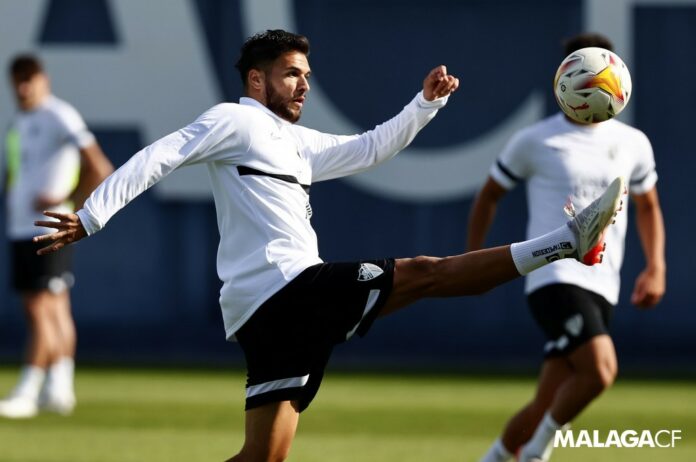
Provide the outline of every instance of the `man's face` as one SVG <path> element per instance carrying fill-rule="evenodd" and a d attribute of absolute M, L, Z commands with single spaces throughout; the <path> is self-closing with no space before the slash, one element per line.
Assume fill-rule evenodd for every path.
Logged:
<path fill-rule="evenodd" d="M 288 52 L 279 57 L 265 74 L 265 91 L 266 107 L 280 117 L 292 123 L 297 122 L 300 118 L 306 95 L 310 88 L 308 81 L 311 72 L 306 55 L 299 52 Z"/>
<path fill-rule="evenodd" d="M 50 88 L 48 78 L 44 73 L 39 72 L 31 75 L 16 75 L 12 77 L 12 84 L 17 102 L 18 106 L 23 110 L 32 110 L 42 103 L 45 98 L 50 92 Z"/>

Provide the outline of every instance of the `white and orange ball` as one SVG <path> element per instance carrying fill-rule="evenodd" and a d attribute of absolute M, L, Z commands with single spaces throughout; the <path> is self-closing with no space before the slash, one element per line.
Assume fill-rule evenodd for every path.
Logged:
<path fill-rule="evenodd" d="M 619 114 L 626 106 L 631 96 L 632 86 L 630 74 L 627 67 L 618 55 L 606 49 L 595 47 L 590 47 L 577 50 L 569 55 L 563 60 L 556 73 L 554 80 L 554 94 L 559 105 L 565 114 L 577 122 L 587 124 L 605 121 Z"/>

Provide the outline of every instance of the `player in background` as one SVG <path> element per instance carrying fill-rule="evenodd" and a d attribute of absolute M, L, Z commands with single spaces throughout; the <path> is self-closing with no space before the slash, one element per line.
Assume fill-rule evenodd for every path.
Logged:
<path fill-rule="evenodd" d="M 49 244 L 39 252 L 45 255 L 100 230 L 119 209 L 176 168 L 195 163 L 205 163 L 210 174 L 221 240 L 218 253 L 218 273 L 223 283 L 220 299 L 227 338 L 238 340 L 247 361 L 246 428 L 244 447 L 231 461 L 281 461 L 287 457 L 301 414 L 318 391 L 332 348 L 355 334 L 365 335 L 376 317 L 389 314 L 421 298 L 479 294 L 549 262 L 538 253 L 562 243 L 558 256 L 582 260 L 598 243 L 597 234 L 610 224 L 619 207 L 624 184 L 618 178 L 604 194 L 574 220 L 535 240 L 446 258 L 425 257 L 372 260 L 343 263 L 324 263 L 318 256 L 317 239 L 311 225 L 310 184 L 360 172 L 388 159 L 407 146 L 457 88 L 459 81 L 439 65 L 424 78 L 422 90 L 395 117 L 365 133 L 352 136 L 329 135 L 297 125 L 310 88 L 309 43 L 305 37 L 276 29 L 252 36 L 245 42 L 237 65 L 246 91 L 239 104 L 225 103 L 213 107 L 191 124 L 141 150 L 97 188 L 77 214 L 46 213 L 59 221 L 41 221 L 36 224 L 55 228 L 59 231 L 34 239 Z"/>
<path fill-rule="evenodd" d="M 0 401 L 0 416 L 11 418 L 25 418 L 35 416 L 40 409 L 69 415 L 76 404 L 73 384 L 76 332 L 72 317 L 69 292 L 74 280 L 71 270 L 72 249 L 64 249 L 46 258 L 35 255 L 38 248 L 31 238 L 50 230 L 36 228 L 34 224 L 44 210 L 66 213 L 80 207 L 90 192 L 114 170 L 79 114 L 71 105 L 51 94 L 49 78 L 37 57 L 30 55 L 19 55 L 13 59 L 9 67 L 9 78 L 15 94 L 18 111 L 6 134 L 3 164 L 6 205 L 7 233 L 11 246 L 13 286 L 20 294 L 29 327 L 29 341 L 19 381 L 6 399 Z"/>
<path fill-rule="evenodd" d="M 491 169 L 489 178 L 476 197 L 470 213 L 468 236 L 468 250 L 481 249 L 501 198 L 521 181 L 526 181 L 529 219 L 527 234 L 534 237 L 540 230 L 554 228 L 568 219 L 557 206 L 570 199 L 576 207 L 584 207 L 619 174 L 630 179 L 629 189 L 636 208 L 636 223 L 647 265 L 635 281 L 631 302 L 642 308 L 652 307 L 659 302 L 665 292 L 665 232 L 656 187 L 657 176 L 651 143 L 642 132 L 616 120 L 587 125 L 578 124 L 560 112 L 518 132 L 513 136 Z M 546 267 L 527 276 L 525 289 L 532 315 L 548 338 L 536 393 L 532 400 L 510 419 L 503 432 L 483 458 L 481 462 L 501 462 L 511 460 L 520 448 L 519 461 L 545 461 L 549 459 L 554 432 L 574 418 L 614 382 L 617 372 L 616 352 L 609 331 L 609 322 L 619 294 L 619 272 L 623 258 L 627 216 L 623 213 L 603 237 L 608 245 L 603 264 L 591 267 L 560 262 Z M 605 38 L 595 34 L 583 34 L 569 39 L 565 44 L 566 56 L 578 49 L 593 46 L 611 50 L 613 45 Z"/>

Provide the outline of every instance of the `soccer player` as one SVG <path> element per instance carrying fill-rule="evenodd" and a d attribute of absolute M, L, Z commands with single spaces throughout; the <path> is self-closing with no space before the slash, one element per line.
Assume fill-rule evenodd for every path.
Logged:
<path fill-rule="evenodd" d="M 236 338 L 244 352 L 248 371 L 246 391 L 246 437 L 242 449 L 231 461 L 278 461 L 286 459 L 302 412 L 316 395 L 333 347 L 356 334 L 364 336 L 377 316 L 387 315 L 423 297 L 441 297 L 481 293 L 549 262 L 536 251 L 564 243 L 557 256 L 579 259 L 597 245 L 596 235 L 609 224 L 619 207 L 623 186 L 620 178 L 577 219 L 536 240 L 447 258 L 425 257 L 371 260 L 342 263 L 324 263 L 318 256 L 317 239 L 310 223 L 309 191 L 311 183 L 358 173 L 386 160 L 405 148 L 446 102 L 449 95 L 458 88 L 458 80 L 439 65 L 425 77 L 422 90 L 393 118 L 362 135 L 344 136 L 326 134 L 297 125 L 310 88 L 309 43 L 305 37 L 280 30 L 270 30 L 247 39 L 237 65 L 246 91 L 239 104 L 227 103 L 214 106 L 189 125 L 144 148 L 99 186 L 76 214 L 46 213 L 59 221 L 38 221 L 58 231 L 35 239 L 49 244 L 39 252 L 49 253 L 102 229 L 111 216 L 151 185 L 180 166 L 203 162 L 208 166 L 217 212 L 220 241 L 217 265 L 222 284 L 220 299 L 227 339 Z"/>
<path fill-rule="evenodd" d="M 8 397 L 0 402 L 0 416 L 11 418 L 33 417 L 41 409 L 69 415 L 75 405 L 73 380 L 76 334 L 71 312 L 69 291 L 74 281 L 71 271 L 72 249 L 66 248 L 45 258 L 35 255 L 39 247 L 31 238 L 49 230 L 36 228 L 33 223 L 42 217 L 43 210 L 66 213 L 72 211 L 74 205 L 80 206 L 89 194 L 113 169 L 79 114 L 71 105 L 51 94 L 49 79 L 37 57 L 30 55 L 20 55 L 13 59 L 9 68 L 9 75 L 19 109 L 6 135 L 4 167 L 4 187 L 7 197 L 7 233 L 10 241 L 14 289 L 19 291 L 28 322 L 30 336 L 25 362 L 18 383 Z"/>
<path fill-rule="evenodd" d="M 529 218 L 527 231 L 530 236 L 559 225 L 567 219 L 557 206 L 569 199 L 576 206 L 585 206 L 619 174 L 630 179 L 630 194 L 636 206 L 636 223 L 647 264 L 636 280 L 631 301 L 640 308 L 652 307 L 660 301 L 665 290 L 664 226 L 656 188 L 657 177 L 651 144 L 642 132 L 616 120 L 592 124 L 578 124 L 560 112 L 516 133 L 491 169 L 489 178 L 477 196 L 470 213 L 468 240 L 469 251 L 481 248 L 496 212 L 498 201 L 521 181 L 526 181 Z M 604 236 L 608 248 L 602 265 L 589 267 L 562 261 L 530 274 L 526 280 L 527 299 L 532 315 L 547 337 L 537 391 L 532 400 L 510 419 L 502 433 L 481 462 L 501 462 L 510 460 L 520 448 L 519 461 L 545 461 L 549 459 L 554 432 L 574 418 L 614 382 L 617 372 L 616 352 L 609 332 L 609 322 L 618 297 L 627 221 L 624 213 Z M 605 38 L 595 34 L 584 34 L 568 39 L 565 48 L 566 56 L 578 49 L 593 46 L 611 50 L 612 44 Z"/>

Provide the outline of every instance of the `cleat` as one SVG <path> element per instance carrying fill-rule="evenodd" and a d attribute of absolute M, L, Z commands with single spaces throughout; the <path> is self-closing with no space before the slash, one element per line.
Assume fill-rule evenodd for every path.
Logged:
<path fill-rule="evenodd" d="M 622 194 L 625 194 L 626 188 L 625 183 L 622 177 L 617 177 L 600 197 L 594 200 L 589 206 L 577 213 L 567 224 L 576 236 L 577 248 L 571 256 L 583 263 L 590 266 L 601 262 L 600 252 L 604 249 L 603 235 L 606 228 L 616 221 L 612 219 L 618 211 L 620 206 Z"/>
<path fill-rule="evenodd" d="M 3 417 L 11 419 L 22 419 L 35 417 L 38 413 L 38 406 L 36 400 L 23 396 L 12 396 L 8 398 L 0 401 L 0 417 Z"/>

